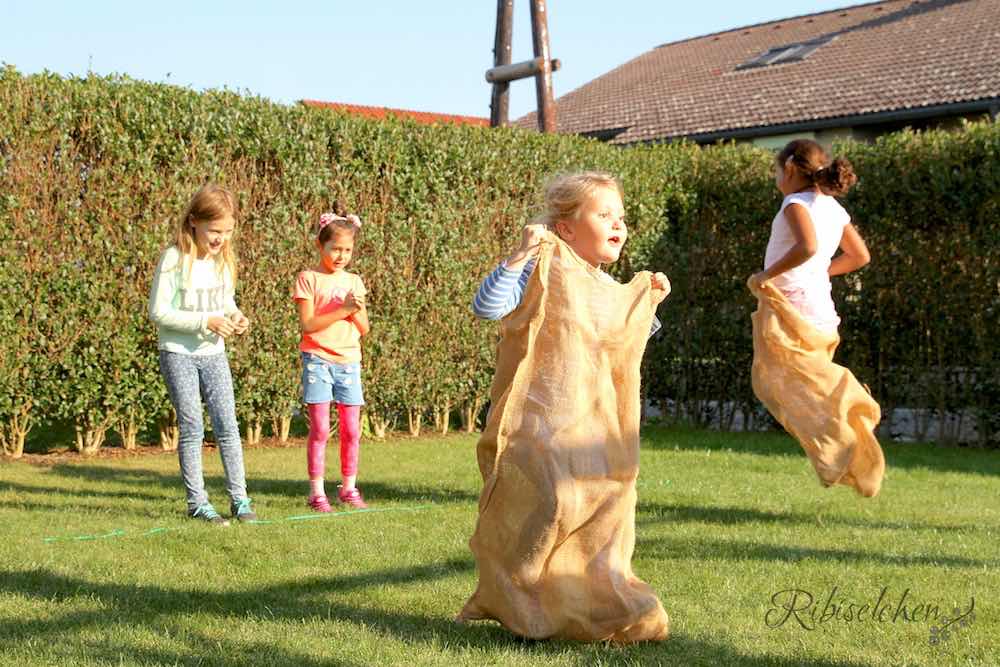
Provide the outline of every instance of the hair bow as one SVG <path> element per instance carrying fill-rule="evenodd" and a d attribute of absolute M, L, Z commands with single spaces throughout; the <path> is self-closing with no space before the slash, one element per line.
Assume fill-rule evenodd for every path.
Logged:
<path fill-rule="evenodd" d="M 328 212 L 321 214 L 319 221 L 319 229 L 322 229 L 326 226 L 334 222 L 339 221 L 348 222 L 359 228 L 362 226 L 362 222 L 358 216 L 354 214 L 348 214 L 346 217 L 337 215 L 333 213 Z"/>

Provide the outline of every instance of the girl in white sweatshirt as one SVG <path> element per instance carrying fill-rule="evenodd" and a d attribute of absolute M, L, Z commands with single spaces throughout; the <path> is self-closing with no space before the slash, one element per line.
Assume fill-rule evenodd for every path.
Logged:
<path fill-rule="evenodd" d="M 205 488 L 202 465 L 202 448 L 204 433 L 202 398 L 208 409 L 224 469 L 232 519 L 251 521 L 257 518 L 247 497 L 242 447 L 236 415 L 232 378 L 225 350 L 225 338 L 245 333 L 251 324 L 234 303 L 236 268 L 231 238 L 236 223 L 237 203 L 232 192 L 208 183 L 195 194 L 178 222 L 176 242 L 163 252 L 158 264 L 150 295 L 149 314 L 158 327 L 160 368 L 177 416 L 179 431 L 178 453 L 182 477 L 186 488 L 188 516 L 217 525 L 228 525 L 228 521 L 219 514 L 209 501 Z"/>

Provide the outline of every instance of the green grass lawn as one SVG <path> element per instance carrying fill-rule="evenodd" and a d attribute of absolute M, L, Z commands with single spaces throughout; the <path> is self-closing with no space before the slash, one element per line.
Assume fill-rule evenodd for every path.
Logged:
<path fill-rule="evenodd" d="M 1000 665 L 1000 453 L 923 445 L 885 445 L 889 471 L 880 497 L 866 501 L 845 488 L 821 489 L 797 444 L 785 435 L 732 434 L 653 427 L 644 430 L 634 570 L 657 590 L 671 619 L 672 638 L 664 643 L 622 647 L 554 641 L 521 641 L 491 622 L 459 626 L 450 621 L 474 588 L 476 570 L 466 543 L 474 527 L 479 484 L 472 435 L 368 442 L 362 448 L 361 485 L 374 511 L 344 512 L 305 521 L 305 453 L 303 447 L 247 450 L 249 489 L 264 523 L 215 528 L 186 519 L 176 460 L 172 454 L 45 465 L 0 461 L 0 665 L 547 665 Z M 953 623 L 948 640 L 931 645 L 930 627 L 975 601 L 972 624 Z M 218 454 L 206 450 L 206 474 L 215 505 L 226 506 Z M 782 623 L 771 596 L 797 588 L 797 612 Z M 874 606 L 884 588 L 882 620 L 847 618 L 849 604 Z M 816 623 L 809 617 L 806 594 L 813 595 Z"/>

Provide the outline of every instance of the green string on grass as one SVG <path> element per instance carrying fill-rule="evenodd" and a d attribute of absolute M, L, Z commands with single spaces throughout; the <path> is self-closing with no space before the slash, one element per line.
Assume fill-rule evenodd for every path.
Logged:
<path fill-rule="evenodd" d="M 244 523 L 252 525 L 266 525 L 293 522 L 328 519 L 357 514 L 382 512 L 421 511 L 437 507 L 432 504 L 418 506 L 351 510 L 320 514 L 316 513 L 310 514 L 295 515 L 274 519 L 249 521 Z M 122 537 L 131 535 L 123 529 L 115 529 L 106 533 L 100 534 L 68 536 L 45 537 L 42 541 L 48 543 L 78 541 L 89 541 Z M 156 527 L 144 531 L 132 533 L 132 535 L 143 537 L 178 531 L 187 530 L 194 526 L 179 526 L 177 527 Z"/>

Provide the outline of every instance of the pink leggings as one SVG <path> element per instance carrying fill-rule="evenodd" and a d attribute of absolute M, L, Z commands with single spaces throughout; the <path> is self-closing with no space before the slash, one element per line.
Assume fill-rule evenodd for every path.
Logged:
<path fill-rule="evenodd" d="M 325 476 L 325 450 L 330 428 L 329 403 L 308 404 L 310 423 L 307 450 L 307 467 L 309 479 L 319 479 Z M 360 406 L 337 403 L 339 422 L 341 475 L 345 477 L 357 475 L 360 432 L 359 426 Z"/>

